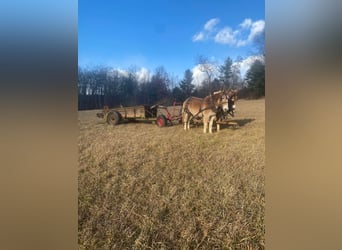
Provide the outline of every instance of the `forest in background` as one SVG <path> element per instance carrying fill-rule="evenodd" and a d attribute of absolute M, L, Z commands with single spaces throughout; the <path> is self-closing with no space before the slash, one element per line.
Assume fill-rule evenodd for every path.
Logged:
<path fill-rule="evenodd" d="M 141 79 L 137 73 L 137 68 L 132 67 L 123 73 L 122 70 L 115 69 L 105 66 L 99 66 L 92 68 L 78 68 L 78 109 L 83 110 L 100 109 L 106 106 L 112 107 L 121 106 L 132 106 L 144 104 L 152 105 L 158 103 L 166 105 L 170 105 L 174 102 L 180 103 L 190 96 L 204 97 L 215 91 L 223 88 L 227 89 L 231 88 L 239 90 L 238 95 L 239 98 L 254 99 L 265 96 L 265 60 L 256 59 L 251 65 L 242 79 L 238 61 L 242 61 L 242 58 L 237 58 L 235 62 L 228 56 L 223 64 L 219 65 L 204 56 L 198 56 L 196 59 L 196 64 L 205 77 L 195 86 L 193 72 L 189 69 L 185 69 L 183 78 L 179 80 L 162 66 L 157 67 L 151 76 Z"/>

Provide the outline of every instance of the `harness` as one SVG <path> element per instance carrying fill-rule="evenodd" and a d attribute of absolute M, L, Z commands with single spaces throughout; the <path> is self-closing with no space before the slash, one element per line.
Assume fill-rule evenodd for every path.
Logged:
<path fill-rule="evenodd" d="M 228 110 L 226 111 L 224 111 L 222 107 L 219 107 L 218 112 L 217 111 L 216 116 L 217 120 L 223 120 L 228 119 L 228 115 L 232 116 L 233 117 L 235 116 L 234 111 L 234 110 L 233 106 L 236 99 L 236 94 L 230 95 L 226 95 L 226 96 L 228 100 Z"/>
<path fill-rule="evenodd" d="M 233 95 L 229 97 L 228 98 L 228 109 L 229 107 L 228 111 L 228 115 L 229 114 L 232 116 L 234 116 L 234 112 L 232 111 L 234 111 L 233 106 L 235 102 L 236 94 Z M 234 101 L 232 101 L 232 98 L 234 98 Z"/>
<path fill-rule="evenodd" d="M 199 111 L 194 115 L 189 111 L 188 107 L 190 102 L 193 97 L 189 97 L 191 98 L 186 102 L 186 107 L 185 105 L 184 112 L 186 112 L 189 116 L 189 122 L 190 122 L 201 113 L 206 110 L 208 110 L 210 109 L 217 112 L 217 109 L 214 103 L 214 101 L 212 95 L 210 95 L 210 103 L 209 107 L 202 109 L 202 106 L 204 102 L 205 98 L 203 98 L 201 102 Z M 216 114 L 214 115 L 210 115 L 209 118 L 210 118 L 217 115 Z M 222 98 L 222 94 L 221 97 L 219 98 Z"/>

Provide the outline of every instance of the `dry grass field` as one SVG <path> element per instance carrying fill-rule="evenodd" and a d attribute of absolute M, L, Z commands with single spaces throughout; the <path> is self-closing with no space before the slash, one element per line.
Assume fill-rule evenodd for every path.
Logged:
<path fill-rule="evenodd" d="M 265 159 L 265 100 L 261 100 L 239 100 L 236 104 L 237 110 L 235 119 L 240 126 L 236 129 L 226 126 L 221 126 L 221 131 L 210 134 L 203 134 L 202 127 L 195 127 L 189 131 L 184 131 L 182 126 L 178 125 L 160 128 L 150 123 L 127 123 L 116 126 L 109 126 L 96 116 L 96 111 L 79 111 L 79 133 L 79 245 L 81 249 L 264 249 L 265 239 L 264 213 L 265 209 L 264 173 Z"/>

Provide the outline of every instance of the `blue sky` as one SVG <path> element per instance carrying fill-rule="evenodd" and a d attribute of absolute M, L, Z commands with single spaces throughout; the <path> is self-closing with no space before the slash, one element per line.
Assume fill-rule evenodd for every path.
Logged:
<path fill-rule="evenodd" d="M 251 55 L 253 50 L 251 39 L 264 27 L 265 11 L 264 0 L 184 0 L 127 0 L 87 1 L 83 0 L 78 2 L 78 58 L 80 67 L 103 65 L 127 70 L 130 66 L 142 67 L 147 69 L 153 73 L 156 67 L 163 66 L 170 73 L 182 78 L 186 69 L 193 69 L 195 65 L 195 59 L 197 55 L 202 55 L 221 63 L 229 55 L 234 61 L 237 56 L 247 57 Z"/>

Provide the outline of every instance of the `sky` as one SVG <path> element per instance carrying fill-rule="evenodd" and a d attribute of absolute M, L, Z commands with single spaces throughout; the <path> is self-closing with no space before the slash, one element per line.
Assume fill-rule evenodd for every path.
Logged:
<path fill-rule="evenodd" d="M 80 67 L 91 67 L 101 65 L 123 70 L 133 67 L 140 69 L 140 72 L 148 72 L 153 73 L 157 67 L 163 66 L 167 72 L 182 80 L 185 70 L 190 69 L 195 73 L 196 67 L 196 59 L 200 54 L 221 65 L 228 56 L 234 60 L 239 56 L 247 59 L 256 52 L 252 42 L 254 37 L 264 30 L 265 22 L 265 5 L 264 0 L 149 0 L 115 0 L 99 1 L 81 0 L 78 4 L 78 61 Z"/>

